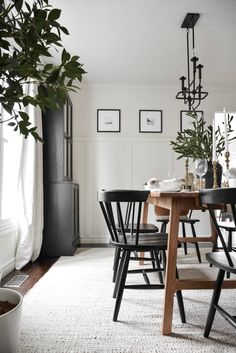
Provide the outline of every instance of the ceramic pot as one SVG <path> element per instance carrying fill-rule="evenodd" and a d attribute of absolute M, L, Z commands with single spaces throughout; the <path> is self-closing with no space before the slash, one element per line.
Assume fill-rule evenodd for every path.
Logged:
<path fill-rule="evenodd" d="M 19 343 L 20 333 L 20 328 L 22 313 L 22 306 L 23 298 L 21 294 L 14 290 L 4 288 L 0 288 L 0 301 L 8 301 L 11 303 L 17 305 L 13 309 L 2 315 L 0 315 L 0 351 L 6 353 L 17 353 L 17 347 Z"/>

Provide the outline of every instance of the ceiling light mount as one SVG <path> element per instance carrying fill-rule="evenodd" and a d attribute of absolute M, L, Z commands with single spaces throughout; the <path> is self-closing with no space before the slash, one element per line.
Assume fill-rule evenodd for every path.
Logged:
<path fill-rule="evenodd" d="M 202 73 L 203 65 L 199 63 L 199 59 L 195 55 L 195 46 L 194 27 L 200 15 L 196 13 L 188 13 L 185 18 L 180 28 L 186 28 L 187 40 L 187 78 L 184 76 L 180 77 L 181 85 L 181 91 L 177 92 L 176 98 L 184 100 L 184 103 L 189 105 L 188 106 L 189 111 L 195 111 L 200 104 L 203 99 L 205 99 L 209 92 L 204 92 L 202 89 Z M 189 37 L 190 31 L 192 34 L 192 57 L 190 60 L 190 42 Z M 190 64 L 192 64 L 192 69 L 190 73 Z"/>

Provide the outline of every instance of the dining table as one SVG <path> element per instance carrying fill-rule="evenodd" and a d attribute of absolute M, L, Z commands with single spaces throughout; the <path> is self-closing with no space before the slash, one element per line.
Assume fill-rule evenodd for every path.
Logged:
<path fill-rule="evenodd" d="M 191 210 L 205 210 L 207 207 L 201 204 L 199 195 L 199 191 L 186 191 L 177 192 L 151 191 L 144 206 L 143 213 L 143 223 L 147 223 L 148 213 L 148 209 L 150 204 L 154 205 L 154 212 L 158 214 L 158 208 L 169 210 L 169 223 L 168 236 L 167 259 L 165 275 L 164 302 L 162 321 L 162 335 L 171 335 L 172 331 L 173 312 L 174 296 L 176 291 L 181 290 L 187 290 L 210 289 L 214 287 L 215 280 L 203 279 L 186 279 L 176 278 L 177 252 L 178 242 L 187 242 L 191 243 L 198 242 L 210 242 L 215 244 L 216 240 L 216 233 L 213 225 L 211 223 L 211 233 L 209 236 L 187 237 L 179 237 L 179 220 L 182 213 Z M 228 280 L 224 282 L 224 288 L 236 288 L 236 280 Z"/>

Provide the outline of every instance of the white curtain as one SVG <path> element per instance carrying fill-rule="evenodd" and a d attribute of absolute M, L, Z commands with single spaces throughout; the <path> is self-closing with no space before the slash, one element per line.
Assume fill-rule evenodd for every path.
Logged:
<path fill-rule="evenodd" d="M 15 268 L 20 269 L 26 264 L 31 261 L 35 261 L 39 255 L 42 243 L 43 219 L 43 174 L 42 147 L 43 147 L 41 142 L 36 143 L 33 137 L 31 135 L 26 139 L 22 137 L 20 149 L 20 157 L 18 181 L 17 196 L 16 200 L 17 204 L 17 233 L 18 237 L 17 242 L 15 262 Z M 29 115 L 32 126 L 37 126 L 37 131 L 40 136 L 42 136 L 42 121 L 41 112 L 40 108 L 29 105 L 25 110 Z M 24 88 L 29 92 L 25 92 L 31 96 L 35 94 L 36 88 L 35 84 L 29 84 Z"/>

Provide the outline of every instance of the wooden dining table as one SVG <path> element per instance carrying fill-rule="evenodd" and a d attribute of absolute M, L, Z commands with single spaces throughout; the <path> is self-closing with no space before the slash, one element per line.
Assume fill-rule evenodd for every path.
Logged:
<path fill-rule="evenodd" d="M 163 335 L 170 335 L 172 332 L 173 306 L 175 292 L 178 290 L 203 289 L 209 289 L 214 287 L 214 281 L 198 278 L 200 279 L 177 279 L 176 276 L 177 250 L 178 241 L 183 242 L 209 242 L 214 243 L 216 240 L 216 234 L 212 225 L 211 228 L 211 234 L 208 236 L 195 238 L 186 236 L 185 238 L 178 236 L 179 220 L 180 216 L 183 211 L 194 210 L 203 210 L 205 206 L 201 204 L 198 191 L 165 192 L 151 191 L 147 201 L 144 206 L 143 215 L 143 223 L 147 223 L 148 209 L 149 204 L 154 205 L 154 210 L 156 214 L 159 207 L 169 210 L 169 224 L 168 237 L 167 260 L 165 276 L 164 305 L 163 311 L 162 332 Z M 236 280 L 227 280 L 224 284 L 224 288 L 236 288 Z"/>

